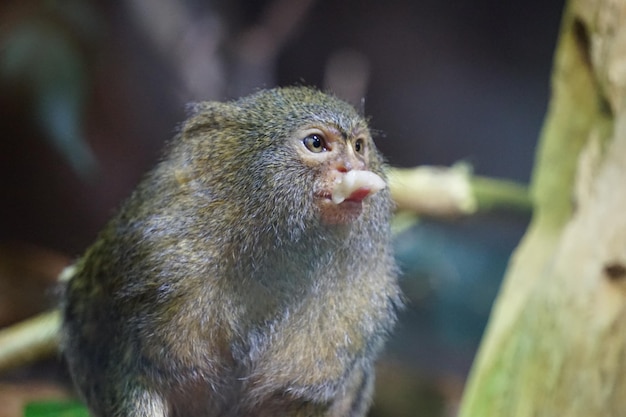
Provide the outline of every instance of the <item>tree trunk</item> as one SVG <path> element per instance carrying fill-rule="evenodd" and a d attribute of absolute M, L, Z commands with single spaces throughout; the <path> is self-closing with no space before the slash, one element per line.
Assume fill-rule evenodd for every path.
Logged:
<path fill-rule="evenodd" d="M 565 10 L 552 75 L 552 96 L 539 147 L 531 187 L 534 204 L 534 214 L 530 227 L 512 259 L 467 386 L 460 412 L 461 417 L 541 416 L 600 417 L 626 415 L 626 106 L 626 0 L 569 0 Z"/>

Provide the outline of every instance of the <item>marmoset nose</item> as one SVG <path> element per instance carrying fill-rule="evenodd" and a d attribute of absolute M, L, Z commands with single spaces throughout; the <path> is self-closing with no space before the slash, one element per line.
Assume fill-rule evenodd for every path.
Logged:
<path fill-rule="evenodd" d="M 334 168 L 339 172 L 344 174 L 349 172 L 353 170 L 362 170 L 366 169 L 365 162 L 361 161 L 354 157 L 347 156 L 347 157 L 342 158 L 335 163 Z"/>
<path fill-rule="evenodd" d="M 342 161 L 336 165 L 336 170 L 342 173 L 346 173 L 352 170 L 353 168 L 351 163 Z"/>

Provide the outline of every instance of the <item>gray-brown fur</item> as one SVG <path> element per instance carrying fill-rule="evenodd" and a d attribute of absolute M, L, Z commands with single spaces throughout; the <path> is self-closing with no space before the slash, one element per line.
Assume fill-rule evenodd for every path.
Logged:
<path fill-rule="evenodd" d="M 64 348 L 76 386 L 95 416 L 363 416 L 369 406 L 373 381 L 373 363 L 393 322 L 400 297 L 391 250 L 389 224 L 391 204 L 387 189 L 366 198 L 359 219 L 343 224 L 323 224 L 313 200 L 314 186 L 327 168 L 304 165 L 292 148 L 295 133 L 309 123 L 331 125 L 348 135 L 356 129 L 367 130 L 367 123 L 347 104 L 315 90 L 298 87 L 263 91 L 231 103 L 200 103 L 167 149 L 164 159 L 150 172 L 80 260 L 67 287 L 64 308 Z M 368 135 L 370 149 L 367 164 L 369 169 L 383 177 L 381 158 Z"/>

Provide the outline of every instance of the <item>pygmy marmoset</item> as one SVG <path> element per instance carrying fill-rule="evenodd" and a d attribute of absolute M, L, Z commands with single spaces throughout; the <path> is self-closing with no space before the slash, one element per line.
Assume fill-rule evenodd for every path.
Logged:
<path fill-rule="evenodd" d="M 189 416 L 363 416 L 369 407 L 373 381 L 373 363 L 395 319 L 400 297 L 390 242 L 391 201 L 385 185 L 382 159 L 373 142 L 366 122 L 349 104 L 311 88 L 295 87 L 266 90 L 229 103 L 199 103 L 165 152 L 164 158 L 144 179 L 73 269 L 65 294 L 63 346 L 74 382 L 94 416 L 108 417 Z"/>

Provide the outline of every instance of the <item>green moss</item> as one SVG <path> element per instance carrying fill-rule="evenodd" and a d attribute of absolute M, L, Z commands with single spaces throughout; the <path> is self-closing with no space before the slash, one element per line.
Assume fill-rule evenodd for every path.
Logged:
<path fill-rule="evenodd" d="M 531 190 L 536 206 L 536 220 L 543 227 L 560 229 L 570 217 L 574 207 L 573 190 L 576 170 L 580 153 L 586 143 L 597 120 L 602 117 L 598 99 L 597 85 L 584 51 L 573 27 L 573 18 L 565 18 L 564 27 L 556 56 L 552 82 L 552 97 L 537 151 L 535 169 L 533 175 Z"/>

